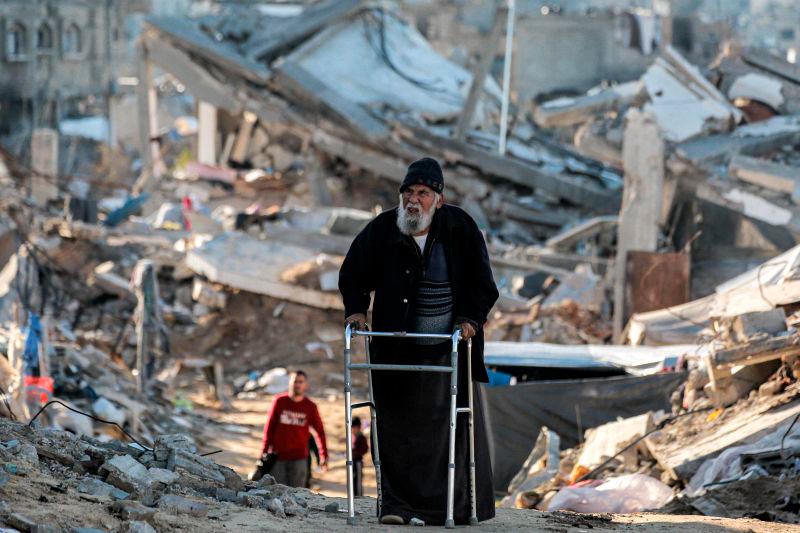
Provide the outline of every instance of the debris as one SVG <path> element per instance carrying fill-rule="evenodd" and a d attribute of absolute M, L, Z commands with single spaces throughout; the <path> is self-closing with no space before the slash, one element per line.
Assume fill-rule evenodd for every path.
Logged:
<path fill-rule="evenodd" d="M 660 508 L 673 498 L 673 490 L 658 480 L 642 474 L 630 474 L 601 482 L 591 482 L 584 485 L 563 488 L 553 497 L 548 506 L 548 511 L 567 510 L 583 513 L 631 513 Z"/>
<path fill-rule="evenodd" d="M 206 506 L 174 494 L 168 494 L 161 497 L 157 504 L 157 508 L 176 514 L 188 514 L 194 516 L 205 516 L 208 510 Z"/>

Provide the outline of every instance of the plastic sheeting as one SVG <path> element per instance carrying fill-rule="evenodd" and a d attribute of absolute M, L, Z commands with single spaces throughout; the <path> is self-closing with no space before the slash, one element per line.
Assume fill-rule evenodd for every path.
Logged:
<path fill-rule="evenodd" d="M 792 422 L 786 422 L 773 432 L 754 443 L 731 447 L 725 450 L 715 458 L 705 461 L 690 481 L 685 491 L 686 495 L 691 497 L 698 496 L 704 493 L 706 489 L 718 487 L 727 481 L 737 479 L 748 473 L 742 468 L 741 457 L 745 454 L 749 454 L 772 451 L 781 451 L 781 438 L 786 434 L 783 447 L 789 457 L 800 447 L 800 429 L 797 425 L 787 434 Z"/>
<path fill-rule="evenodd" d="M 660 508 L 670 501 L 674 495 L 672 489 L 657 479 L 641 474 L 629 474 L 598 483 L 594 481 L 587 485 L 567 487 L 559 491 L 551 501 L 548 507 L 547 511 L 568 510 L 583 513 L 631 513 Z"/>
<path fill-rule="evenodd" d="M 563 448 L 574 447 L 578 442 L 578 416 L 582 431 L 622 417 L 635 416 L 652 410 L 669 409 L 671 394 L 686 377 L 686 373 L 666 373 L 642 377 L 620 377 L 596 379 L 532 382 L 506 387 L 485 387 L 483 396 L 486 406 L 495 490 L 504 493 L 513 477 L 518 472 L 534 445 L 541 428 L 545 426 L 555 431 L 561 439 Z"/>
<path fill-rule="evenodd" d="M 696 345 L 681 345 L 658 347 L 650 347 L 619 345 L 562 345 L 530 342 L 526 343 L 497 341 L 486 343 L 484 359 L 487 366 L 500 367 L 528 367 L 574 369 L 622 369 L 633 375 L 645 375 L 660 372 L 666 359 L 679 357 L 683 355 L 699 355 L 704 353 L 704 347 Z"/>

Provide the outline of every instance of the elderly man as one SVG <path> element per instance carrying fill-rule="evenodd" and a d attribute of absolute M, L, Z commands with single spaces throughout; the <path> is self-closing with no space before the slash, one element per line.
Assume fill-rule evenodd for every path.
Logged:
<path fill-rule="evenodd" d="M 498 295 L 493 279 L 484 238 L 471 217 L 459 208 L 445 203 L 443 173 L 438 163 L 429 157 L 411 163 L 400 188 L 399 206 L 374 218 L 354 240 L 340 270 L 339 286 L 344 301 L 346 322 L 364 328 L 371 294 L 374 290 L 373 330 L 448 334 L 460 326 L 464 338 L 473 338 L 472 375 L 476 381 L 489 381 L 483 361 L 483 325 Z M 449 402 L 449 375 L 437 373 L 379 372 L 373 372 L 375 402 L 378 413 L 378 442 L 382 463 L 382 524 L 404 524 L 415 518 L 430 524 L 444 524 L 447 487 Z M 491 467 L 478 386 L 467 382 L 465 342 L 460 344 L 458 406 L 466 406 L 467 386 L 474 386 L 478 519 L 485 520 L 494 517 Z M 372 342 L 372 362 L 377 363 L 449 365 L 450 341 L 388 338 L 375 338 Z M 467 418 L 461 415 L 457 425 L 456 484 L 454 516 L 456 523 L 468 523 L 470 514 L 469 497 Z"/>

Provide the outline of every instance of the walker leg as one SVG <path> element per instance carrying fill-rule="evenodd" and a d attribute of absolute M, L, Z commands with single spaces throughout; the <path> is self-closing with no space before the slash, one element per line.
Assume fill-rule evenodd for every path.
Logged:
<path fill-rule="evenodd" d="M 350 366 L 351 362 L 350 335 L 349 325 L 345 337 L 344 364 L 345 381 L 344 386 L 345 403 L 346 441 L 347 492 L 348 510 L 347 524 L 351 525 L 356 525 L 354 503 L 353 465 L 352 444 L 352 429 L 351 377 Z"/>
<path fill-rule="evenodd" d="M 452 368 L 451 377 L 451 388 L 450 386 L 451 399 L 449 425 L 449 447 L 448 470 L 447 505 L 445 527 L 449 529 L 455 528 L 454 517 L 455 448 L 457 411 L 457 391 L 458 357 L 457 348 L 458 336 L 454 334 L 451 358 L 451 364 Z"/>
<path fill-rule="evenodd" d="M 471 506 L 470 525 L 478 525 L 476 494 L 476 475 L 475 452 L 474 415 L 473 388 L 471 366 L 471 354 L 472 342 L 469 338 L 467 345 L 468 354 L 467 361 L 467 369 L 468 405 L 469 411 L 468 415 L 469 433 L 469 464 L 470 486 L 470 502 Z"/>
<path fill-rule="evenodd" d="M 371 415 L 371 428 L 370 430 L 372 443 L 373 461 L 376 478 L 377 504 L 377 516 L 381 517 L 382 505 L 381 465 L 378 441 L 377 411 L 374 399 L 372 377 L 372 371 L 368 370 L 368 386 L 369 400 L 372 405 L 370 409 Z M 369 347 L 369 339 L 365 337 L 366 343 L 366 358 L 367 364 L 371 364 L 371 359 Z"/>

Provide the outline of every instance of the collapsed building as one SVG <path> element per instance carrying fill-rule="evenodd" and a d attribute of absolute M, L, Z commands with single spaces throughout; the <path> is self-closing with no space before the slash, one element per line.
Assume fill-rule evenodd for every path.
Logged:
<path fill-rule="evenodd" d="M 139 44 L 139 98 L 141 171 L 88 189 L 42 171 L 46 164 L 23 169 L 13 157 L 3 157 L 4 205 L 9 208 L 0 239 L 0 315 L 9 327 L 1 332 L 11 367 L 3 371 L 9 411 L 30 419 L 46 398 L 64 399 L 69 406 L 117 422 L 146 447 L 155 449 L 162 433 L 190 432 L 210 449 L 216 424 L 186 408 L 178 374 L 202 377 L 218 407 L 285 388 L 286 367 L 308 364 L 323 367 L 324 393 L 334 398 L 341 383 L 336 356 L 341 340 L 337 271 L 354 235 L 381 209 L 394 205 L 407 162 L 424 153 L 440 159 L 447 174 L 448 198 L 469 212 L 485 232 L 501 296 L 487 323 L 486 361 L 493 380 L 485 390 L 496 490 L 511 507 L 588 512 L 629 512 L 659 507 L 665 511 L 738 517 L 757 511 L 763 519 L 794 521 L 797 501 L 792 499 L 736 509 L 724 499 L 747 493 L 750 482 L 771 488 L 798 473 L 788 457 L 797 405 L 795 178 L 798 135 L 796 67 L 758 50 L 730 47 L 705 70 L 666 42 L 637 56 L 636 65 L 616 82 L 587 90 L 583 79 L 569 97 L 518 96 L 504 119 L 503 90 L 489 73 L 507 13 L 501 7 L 487 27 L 486 49 L 469 69 L 439 54 L 402 12 L 355 1 L 323 1 L 307 6 L 227 7 L 198 19 L 148 17 Z M 130 437 L 55 404 L 47 423 L 87 436 Z M 277 508 L 260 486 L 218 487 L 184 496 L 226 498 L 231 488 L 241 506 Z M 171 468 L 134 454 L 142 468 Z M 708 489 L 731 482 L 736 490 L 715 495 Z M 186 92 L 194 98 L 193 117 L 185 114 Z M 641 500 L 630 496 L 645 489 L 655 497 Z M 109 483 L 109 470 L 89 470 Z M 97 445 L 84 439 L 75 452 Z"/>

